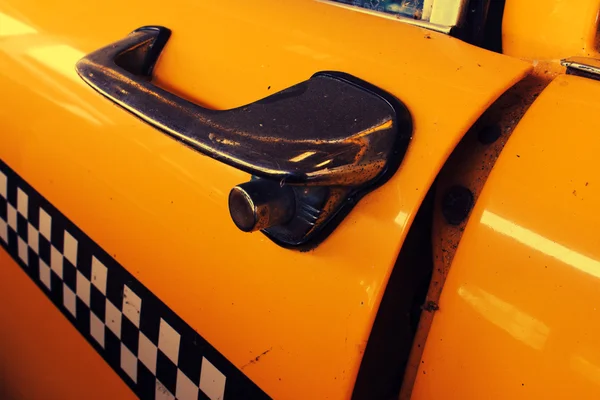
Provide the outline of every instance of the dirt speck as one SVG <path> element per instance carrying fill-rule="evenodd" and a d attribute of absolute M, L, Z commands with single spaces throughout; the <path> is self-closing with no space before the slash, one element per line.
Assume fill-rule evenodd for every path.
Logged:
<path fill-rule="evenodd" d="M 248 366 L 256 363 L 260 361 L 261 357 L 262 357 L 268 353 L 272 350 L 272 347 L 271 347 L 254 358 L 249 361 L 248 363 L 241 367 L 241 371 L 242 370 Z"/>
<path fill-rule="evenodd" d="M 429 300 L 422 306 L 422 308 L 424 311 L 433 312 L 439 310 L 439 306 L 435 301 Z"/>
<path fill-rule="evenodd" d="M 575 190 L 573 190 L 572 194 L 575 196 L 577 196 L 577 191 Z"/>

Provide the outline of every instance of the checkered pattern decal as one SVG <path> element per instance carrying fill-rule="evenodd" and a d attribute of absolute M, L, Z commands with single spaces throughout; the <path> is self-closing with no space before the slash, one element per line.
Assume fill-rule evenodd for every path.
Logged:
<path fill-rule="evenodd" d="M 222 355 L 87 236 L 0 160 L 0 244 L 18 263 L 28 275 L 140 398 L 145 399 L 264 399 L 269 397 Z"/>

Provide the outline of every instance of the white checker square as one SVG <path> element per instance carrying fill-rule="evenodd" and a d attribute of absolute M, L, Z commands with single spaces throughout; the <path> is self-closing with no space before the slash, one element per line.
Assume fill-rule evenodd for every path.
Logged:
<path fill-rule="evenodd" d="M 1 196 L 6 199 L 7 197 L 7 179 L 6 175 L 1 172 L 0 173 L 0 196 Z"/>
<path fill-rule="evenodd" d="M 64 257 L 69 261 L 70 261 L 73 266 L 77 266 L 77 256 L 78 242 L 69 232 L 65 230 L 64 235 Z"/>
<path fill-rule="evenodd" d="M 138 350 L 138 357 L 141 362 L 151 371 L 153 375 L 156 375 L 157 355 L 157 348 L 141 331 L 139 335 Z"/>
<path fill-rule="evenodd" d="M 157 379 L 156 381 L 155 394 L 155 400 L 175 400 L 175 398 L 165 386 Z"/>
<path fill-rule="evenodd" d="M 47 214 L 43 208 L 40 208 L 39 213 L 39 230 L 42 235 L 48 240 L 50 241 L 51 239 L 51 217 Z"/>
<path fill-rule="evenodd" d="M 28 246 L 26 242 L 19 236 L 18 239 L 18 254 L 20 259 L 27 265 L 28 265 Z"/>
<path fill-rule="evenodd" d="M 51 246 L 51 268 L 62 280 L 63 274 L 63 255 L 53 246 Z"/>
<path fill-rule="evenodd" d="M 17 212 L 15 208 L 10 204 L 8 202 L 7 207 L 7 220 L 8 224 L 12 229 L 16 231 L 17 229 Z"/>
<path fill-rule="evenodd" d="M 182 371 L 178 369 L 177 371 L 176 394 L 177 400 L 197 400 L 198 398 L 199 387 L 192 382 Z"/>
<path fill-rule="evenodd" d="M 40 280 L 50 291 L 51 289 L 51 275 L 50 271 L 51 271 L 50 267 L 42 260 L 40 258 L 39 263 L 39 274 Z"/>
<path fill-rule="evenodd" d="M 204 357 L 202 359 L 200 381 L 199 386 L 203 393 L 207 395 L 212 400 L 222 400 L 224 396 L 226 377 L 211 363 Z"/>
<path fill-rule="evenodd" d="M 89 308 L 90 306 L 90 281 L 79 271 L 77 271 L 76 289 L 77 295 Z"/>
<path fill-rule="evenodd" d="M 119 338 L 121 334 L 121 322 L 122 314 L 120 310 L 116 307 L 106 298 L 105 317 L 105 322 L 109 329 Z"/>
<path fill-rule="evenodd" d="M 121 344 L 121 367 L 133 381 L 137 383 L 137 359 L 135 355 L 123 344 Z"/>
<path fill-rule="evenodd" d="M 8 226 L 6 222 L 2 219 L 0 219 L 0 238 L 6 243 L 8 243 Z"/>
<path fill-rule="evenodd" d="M 75 317 L 76 317 L 76 296 L 74 292 L 65 284 L 63 284 L 63 303 L 66 309 Z"/>
<path fill-rule="evenodd" d="M 160 324 L 158 348 L 176 365 L 178 365 L 178 357 L 180 341 L 180 336 L 165 320 L 161 318 Z"/>
<path fill-rule="evenodd" d="M 142 304 L 141 298 L 126 285 L 124 286 L 123 301 L 123 313 L 135 326 L 139 328 L 140 315 Z"/>
<path fill-rule="evenodd" d="M 103 322 L 92 312 L 90 314 L 90 334 L 102 348 L 104 348 L 105 338 L 105 326 Z"/>
<path fill-rule="evenodd" d="M 28 197 L 26 193 L 20 188 L 18 188 L 17 195 L 17 208 L 19 213 L 26 218 L 28 217 Z"/>
<path fill-rule="evenodd" d="M 106 295 L 107 273 L 107 269 L 96 257 L 92 257 L 92 273 L 91 271 L 92 278 L 92 282 L 97 289 L 103 294 Z"/>
<path fill-rule="evenodd" d="M 30 223 L 28 225 L 28 243 L 29 245 L 36 254 L 39 254 L 39 234 L 36 228 Z"/>

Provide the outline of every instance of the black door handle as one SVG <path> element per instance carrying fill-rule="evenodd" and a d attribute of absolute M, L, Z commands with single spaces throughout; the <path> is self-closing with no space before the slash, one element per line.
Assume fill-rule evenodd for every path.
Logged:
<path fill-rule="evenodd" d="M 303 82 L 249 105 L 225 111 L 207 109 L 192 103 L 152 84 L 152 70 L 170 35 L 170 31 L 162 27 L 142 27 L 121 40 L 87 55 L 77 63 L 76 68 L 82 79 L 109 99 L 153 126 L 208 156 L 243 170 L 258 178 L 232 191 L 230 198 L 230 211 L 237 226 L 246 231 L 261 229 L 275 241 L 288 246 L 303 245 L 324 237 L 349 210 L 359 197 L 385 181 L 399 167 L 412 133 L 411 117 L 405 106 L 394 97 L 367 83 L 349 75 L 336 72 L 320 72 Z M 281 187 L 290 185 L 277 194 L 271 182 L 277 182 Z M 281 211 L 282 203 L 290 209 Z"/>

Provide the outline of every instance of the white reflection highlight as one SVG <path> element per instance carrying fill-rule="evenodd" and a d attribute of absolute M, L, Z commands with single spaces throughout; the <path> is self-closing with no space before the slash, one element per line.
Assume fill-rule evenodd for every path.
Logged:
<path fill-rule="evenodd" d="M 571 369 L 578 373 L 582 376 L 596 384 L 600 386 L 600 367 L 599 367 L 580 355 L 572 355 L 569 362 Z"/>
<path fill-rule="evenodd" d="M 71 113 L 88 121 L 96 125 L 102 125 L 102 123 L 97 119 L 92 116 L 92 115 L 81 108 L 73 104 L 56 102 L 59 105 Z"/>
<path fill-rule="evenodd" d="M 84 83 L 78 75 L 75 69 L 75 65 L 80 59 L 84 57 L 84 53 L 70 46 L 62 44 L 55 45 L 52 45 L 30 49 L 27 53 L 32 58 L 58 73 L 80 84 Z"/>
<path fill-rule="evenodd" d="M 497 232 L 510 237 L 519 242 L 584 272 L 599 279 L 600 277 L 600 262 L 575 251 L 542 236 L 536 233 L 488 211 L 484 211 L 482 216 L 480 222 Z"/>
<path fill-rule="evenodd" d="M 302 161 L 315 154 L 317 152 L 313 151 L 307 151 L 303 153 L 302 153 L 297 156 L 290 159 L 289 161 L 292 162 L 298 162 Z"/>
<path fill-rule="evenodd" d="M 537 350 L 541 350 L 544 346 L 547 340 L 550 331 L 549 327 L 532 316 L 518 309 L 514 306 L 480 288 L 468 288 L 462 285 L 458 290 L 458 294 L 462 298 L 476 310 L 481 316 L 506 332 L 519 341 Z"/>
<path fill-rule="evenodd" d="M 403 226 L 405 225 L 408 218 L 408 213 L 404 212 L 405 211 L 400 211 L 397 215 L 395 219 L 395 223 L 398 225 Z"/>
<path fill-rule="evenodd" d="M 322 167 L 332 162 L 332 159 L 328 159 L 328 160 L 322 162 L 316 165 L 315 167 L 318 168 Z"/>
<path fill-rule="evenodd" d="M 37 33 L 37 30 L 28 25 L 9 16 L 0 12 L 0 37 L 15 36 L 29 34 Z"/>

